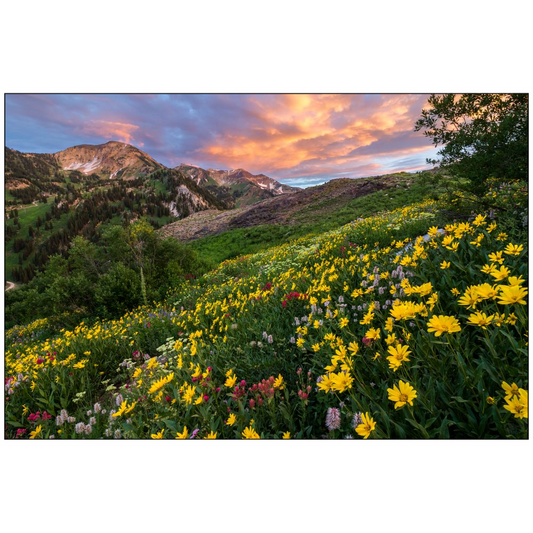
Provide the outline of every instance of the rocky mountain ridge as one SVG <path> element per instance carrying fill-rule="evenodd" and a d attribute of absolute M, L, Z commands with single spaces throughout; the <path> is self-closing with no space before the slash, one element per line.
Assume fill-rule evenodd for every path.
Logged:
<path fill-rule="evenodd" d="M 285 185 L 263 174 L 255 175 L 243 169 L 222 170 L 218 169 L 203 169 L 193 165 L 182 164 L 174 168 L 194 180 L 197 184 L 210 190 L 231 208 L 251 205 L 265 199 L 297 191 L 301 189 Z"/>
<path fill-rule="evenodd" d="M 141 150 L 131 145 L 115 141 L 111 141 L 99 145 L 82 144 L 51 154 L 22 153 L 6 147 L 5 188 L 11 190 L 31 188 L 31 193 L 17 195 L 32 200 L 60 190 L 65 174 L 73 173 L 80 177 L 86 176 L 95 179 L 121 179 L 129 181 L 150 176 L 162 170 L 180 174 L 185 178 L 180 184 L 182 193 L 190 196 L 195 194 L 189 185 L 191 181 L 206 192 L 206 196 L 213 196 L 217 201 L 206 205 L 200 201 L 191 202 L 191 212 L 201 209 L 217 208 L 228 209 L 250 205 L 265 199 L 297 191 L 297 188 L 286 186 L 263 174 L 255 175 L 243 169 L 224 170 L 210 169 L 206 170 L 194 165 L 181 164 L 171 170 Z M 187 194 L 182 188 L 188 188 Z"/>
<path fill-rule="evenodd" d="M 110 141 L 104 144 L 98 145 L 84 144 L 68 148 L 53 155 L 63 170 L 77 170 L 87 175 L 93 173 L 112 179 L 116 177 L 121 177 L 126 179 L 149 174 L 154 171 L 165 167 L 146 153 L 131 145 L 114 141 Z"/>

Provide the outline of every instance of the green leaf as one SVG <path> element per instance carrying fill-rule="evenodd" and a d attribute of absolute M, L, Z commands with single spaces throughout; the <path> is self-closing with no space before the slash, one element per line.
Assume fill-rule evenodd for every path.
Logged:
<path fill-rule="evenodd" d="M 450 427 L 456 424 L 455 423 L 451 421 L 450 421 L 446 418 L 445 417 L 441 424 L 439 430 L 439 438 L 448 438 L 450 437 L 449 432 L 449 427 Z"/>
<path fill-rule="evenodd" d="M 466 400 L 460 397 L 456 396 L 453 396 L 450 398 L 460 403 L 469 403 L 470 401 L 471 400 Z"/>
<path fill-rule="evenodd" d="M 173 420 L 164 419 L 163 422 L 171 431 L 176 432 L 177 432 L 177 426 L 175 421 Z"/>
<path fill-rule="evenodd" d="M 426 429 L 413 419 L 411 419 L 407 418 L 406 421 L 419 430 L 425 438 L 429 438 L 429 434 L 427 433 Z"/>

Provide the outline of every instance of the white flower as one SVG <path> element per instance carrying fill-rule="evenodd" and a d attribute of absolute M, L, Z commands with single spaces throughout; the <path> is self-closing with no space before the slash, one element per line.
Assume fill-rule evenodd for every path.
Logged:
<path fill-rule="evenodd" d="M 339 409 L 335 408 L 328 408 L 326 418 L 326 426 L 330 432 L 340 427 L 341 419 L 341 415 Z"/>
<path fill-rule="evenodd" d="M 361 413 L 356 413 L 353 418 L 352 423 L 352 427 L 355 428 L 362 423 L 362 418 Z"/>

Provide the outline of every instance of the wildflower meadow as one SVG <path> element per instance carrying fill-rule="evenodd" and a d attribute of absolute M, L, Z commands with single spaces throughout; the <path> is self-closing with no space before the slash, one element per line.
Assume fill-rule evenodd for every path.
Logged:
<path fill-rule="evenodd" d="M 480 210 L 458 221 L 446 215 L 445 202 L 430 200 L 357 220 L 320 236 L 311 236 L 222 263 L 218 268 L 168 294 L 166 301 L 138 308 L 117 320 L 97 321 L 59 330 L 47 318 L 6 331 L 5 382 L 5 437 L 23 439 L 271 439 L 528 438 L 528 379 L 527 244 L 491 211 Z M 516 202 L 517 185 L 511 183 L 487 193 L 510 203 Z"/>

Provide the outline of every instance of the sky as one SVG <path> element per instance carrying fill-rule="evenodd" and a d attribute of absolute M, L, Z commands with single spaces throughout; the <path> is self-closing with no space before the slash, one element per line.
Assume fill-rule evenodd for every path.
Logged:
<path fill-rule="evenodd" d="M 112 140 L 133 144 L 170 168 L 185 162 L 205 168 L 228 169 L 243 168 L 255 174 L 262 173 L 289 185 L 303 187 L 321 184 L 334 178 L 356 178 L 386 174 L 399 171 L 414 171 L 427 169 L 426 158 L 435 157 L 437 150 L 421 132 L 414 132 L 414 125 L 428 99 L 428 94 L 138 94 L 6 94 L 6 146 L 23 152 L 52 153 L 80 144 L 100 144 Z"/>

